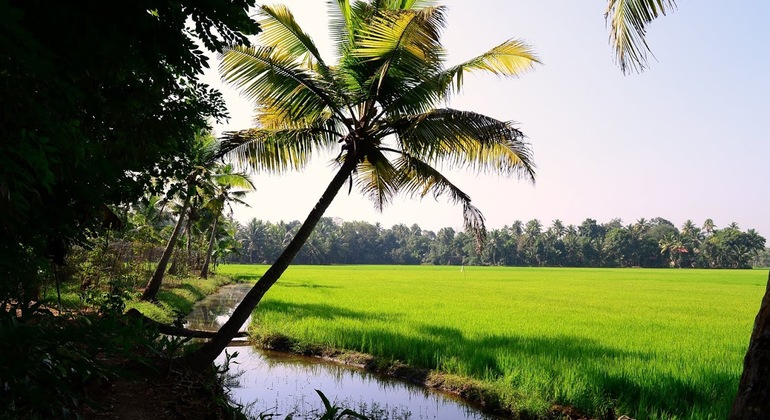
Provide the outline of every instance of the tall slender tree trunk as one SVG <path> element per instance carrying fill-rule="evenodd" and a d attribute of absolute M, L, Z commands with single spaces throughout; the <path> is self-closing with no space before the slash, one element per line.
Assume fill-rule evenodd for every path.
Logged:
<path fill-rule="evenodd" d="M 280 277 L 290 264 L 310 236 L 315 227 L 347 179 L 355 168 L 357 162 L 353 153 L 349 153 L 345 161 L 305 220 L 294 237 L 277 259 L 246 295 L 225 324 L 221 327 L 212 339 L 194 352 L 183 358 L 191 368 L 203 369 L 210 365 L 232 340 L 266 293 Z"/>
<path fill-rule="evenodd" d="M 200 275 L 201 278 L 206 279 L 208 275 L 209 271 L 209 267 L 214 244 L 216 237 L 216 232 L 218 225 L 219 214 L 218 213 L 214 220 L 212 230 L 208 247 L 205 259 Z"/>
<path fill-rule="evenodd" d="M 744 361 L 744 369 L 739 384 L 738 393 L 734 402 L 730 416 L 730 420 L 757 420 L 770 418 L 770 272 L 766 289 L 759 311 L 755 319 L 754 327 L 747 352 Z"/>
<path fill-rule="evenodd" d="M 154 300 L 162 282 L 166 269 L 168 263 L 172 254 L 183 225 L 185 216 L 189 206 L 192 194 L 189 188 L 178 220 L 170 238 L 153 275 L 145 288 L 142 296 L 142 300 Z"/>
<path fill-rule="evenodd" d="M 168 270 L 168 273 L 174 275 L 178 274 L 179 256 L 179 252 L 176 246 L 172 254 L 171 261 L 171 265 Z M 179 236 L 184 235 L 186 228 L 186 224 L 184 224 Z"/>

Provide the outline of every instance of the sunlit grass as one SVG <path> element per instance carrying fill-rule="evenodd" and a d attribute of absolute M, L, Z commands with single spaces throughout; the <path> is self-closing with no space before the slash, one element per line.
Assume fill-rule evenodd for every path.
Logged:
<path fill-rule="evenodd" d="M 735 395 L 750 332 L 764 288 L 766 272 L 755 270 L 559 269 L 539 268 L 357 266 L 296 266 L 289 269 L 256 310 L 253 322 L 261 334 L 283 334 L 303 342 L 359 351 L 419 366 L 482 380 L 494 387 L 510 409 L 543 415 L 552 404 L 570 405 L 598 416 L 613 406 L 617 415 L 628 414 L 635 418 L 725 418 Z M 259 276 L 266 266 L 225 266 L 220 273 Z"/>
<path fill-rule="evenodd" d="M 137 293 L 136 298 L 126 302 L 126 310 L 135 308 L 148 317 L 162 323 L 171 324 L 178 318 L 186 315 L 192 311 L 194 303 L 213 293 L 222 286 L 233 282 L 229 277 L 216 276 L 206 279 L 202 279 L 195 277 L 183 277 L 167 276 L 158 292 L 156 302 L 141 301 Z"/>
<path fill-rule="evenodd" d="M 154 302 L 147 302 L 140 300 L 141 295 L 139 290 L 133 290 L 120 283 L 117 288 L 122 291 L 121 295 L 125 300 L 125 310 L 135 308 L 147 317 L 162 323 L 171 324 L 179 317 L 191 313 L 194 303 L 217 291 L 221 286 L 239 281 L 238 279 L 217 275 L 212 276 L 207 279 L 202 279 L 195 276 L 180 276 L 166 275 Z M 94 305 L 98 306 L 98 302 L 89 301 L 88 297 L 89 293 L 97 297 L 104 293 L 118 293 L 114 291 L 110 292 L 114 284 L 106 283 L 93 287 L 87 291 L 81 290 L 78 282 L 68 282 L 62 284 L 58 295 L 55 288 L 51 286 L 47 287 L 43 292 L 44 303 L 52 307 L 58 308 L 59 294 L 61 298 L 61 307 L 69 311 L 88 311 Z"/>

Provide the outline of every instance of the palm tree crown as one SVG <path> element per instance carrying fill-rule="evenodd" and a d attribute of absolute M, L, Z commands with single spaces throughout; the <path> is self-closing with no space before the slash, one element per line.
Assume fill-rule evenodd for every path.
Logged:
<path fill-rule="evenodd" d="M 479 234 L 484 232 L 483 216 L 471 203 L 470 197 L 437 170 L 437 164 L 512 175 L 534 180 L 534 166 L 528 144 L 523 141 L 523 135 L 513 124 L 473 112 L 436 107 L 462 88 L 464 75 L 473 72 L 488 72 L 501 76 L 517 76 L 539 62 L 527 44 L 517 40 L 508 40 L 487 52 L 463 63 L 449 67 L 444 66 L 445 52 L 440 43 L 440 33 L 445 21 L 445 8 L 418 1 L 330 1 L 331 31 L 339 59 L 336 65 L 330 65 L 321 57 L 313 41 L 300 27 L 285 6 L 262 6 L 260 24 L 264 31 L 256 47 L 233 47 L 225 51 L 220 68 L 224 80 L 234 85 L 257 104 L 256 128 L 227 134 L 227 141 L 240 145 L 235 151 L 236 159 L 260 170 L 279 171 L 302 168 L 316 150 L 339 148 L 338 164 L 349 162 L 349 179 L 381 210 L 398 192 L 410 196 L 443 195 L 463 205 L 465 227 Z"/>
<path fill-rule="evenodd" d="M 234 203 L 248 205 L 243 199 L 248 192 L 256 190 L 254 185 L 245 173 L 235 171 L 232 164 L 217 165 L 211 174 L 210 179 L 205 186 L 209 195 L 208 200 L 205 206 L 211 211 L 214 216 L 211 228 L 211 235 L 200 277 L 206 279 L 209 273 L 210 264 L 219 226 L 219 221 L 226 205 L 231 205 Z"/>

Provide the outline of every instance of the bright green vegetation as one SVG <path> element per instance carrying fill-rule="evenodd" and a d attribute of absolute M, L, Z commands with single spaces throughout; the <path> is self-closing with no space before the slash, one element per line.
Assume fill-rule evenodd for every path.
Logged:
<path fill-rule="evenodd" d="M 108 304 L 117 298 L 122 298 L 124 302 L 126 311 L 134 307 L 152 320 L 171 325 L 178 318 L 191 312 L 195 302 L 217 291 L 221 286 L 232 283 L 234 279 L 218 275 L 207 279 L 201 279 L 197 277 L 186 277 L 168 276 L 157 296 L 157 302 L 141 301 L 139 293 L 128 291 L 118 293 L 105 289 L 90 289 L 85 292 L 81 291 L 77 283 L 66 283 L 61 285 L 61 298 L 62 306 L 65 310 L 78 311 L 93 307 L 97 309 L 101 306 Z M 48 287 L 44 292 L 44 300 L 46 304 L 54 308 L 58 307 L 58 303 L 56 291 Z"/>
<path fill-rule="evenodd" d="M 178 318 L 186 315 L 192 311 L 194 303 L 213 293 L 223 285 L 233 283 L 229 277 L 216 276 L 208 279 L 192 278 L 176 278 L 168 276 L 157 296 L 158 303 L 153 303 L 136 299 L 126 302 L 126 309 L 136 308 L 146 316 L 162 323 L 171 324 Z"/>
<path fill-rule="evenodd" d="M 543 415 L 553 403 L 571 406 L 598 416 L 613 406 L 617 415 L 627 414 L 635 418 L 725 418 L 735 394 L 751 329 L 765 284 L 766 272 L 755 270 L 690 270 L 525 268 L 396 266 L 291 266 L 257 309 L 253 322 L 258 334 L 283 334 L 300 341 L 364 352 L 483 381 L 496 389 L 510 409 Z M 266 266 L 223 266 L 219 272 L 243 277 L 261 275 Z"/>

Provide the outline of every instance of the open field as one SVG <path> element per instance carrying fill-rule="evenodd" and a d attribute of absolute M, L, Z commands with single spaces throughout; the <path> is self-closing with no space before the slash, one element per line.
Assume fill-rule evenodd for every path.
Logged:
<path fill-rule="evenodd" d="M 627 414 L 635 418 L 725 418 L 736 391 L 745 351 L 768 273 L 758 270 L 586 269 L 562 268 L 523 268 L 408 266 L 291 266 L 258 308 L 253 321 L 262 332 L 283 334 L 301 341 L 354 350 L 485 381 L 495 389 L 510 408 L 530 414 L 544 414 L 553 403 L 569 405 L 597 416 L 613 406 L 617 415 Z M 220 274 L 258 278 L 266 266 L 220 266 Z"/>

